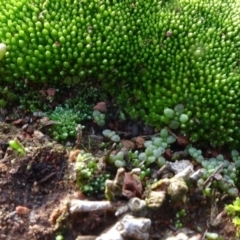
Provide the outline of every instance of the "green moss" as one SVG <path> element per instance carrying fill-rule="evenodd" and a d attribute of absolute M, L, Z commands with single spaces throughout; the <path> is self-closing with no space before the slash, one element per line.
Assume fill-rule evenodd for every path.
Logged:
<path fill-rule="evenodd" d="M 228 215 L 232 216 L 232 221 L 235 226 L 236 230 L 236 236 L 239 237 L 240 237 L 240 199 L 237 197 L 233 203 L 233 204 L 226 205 L 225 208 L 226 211 Z"/>
<path fill-rule="evenodd" d="M 12 105 L 17 98 L 17 95 L 13 93 L 11 88 L 7 87 L 8 86 L 4 87 L 0 86 L 1 97 L 3 98 L 0 98 L 0 108 L 4 108 L 8 106 L 8 107 Z"/>
<path fill-rule="evenodd" d="M 77 125 L 93 119 L 92 113 L 94 105 L 99 101 L 106 97 L 99 92 L 96 88 L 90 87 L 84 87 L 86 88 L 77 89 L 74 96 L 73 96 L 65 101 L 64 104 L 57 106 L 52 112 L 52 110 L 47 114 L 50 119 L 57 123 L 49 129 L 49 133 L 53 136 L 55 140 L 60 141 L 64 141 L 69 138 L 75 138 L 77 133 L 76 130 Z"/>
<path fill-rule="evenodd" d="M 100 92 L 97 88 L 91 87 L 81 87 L 80 89 L 76 90 L 76 94 L 65 101 L 65 105 L 72 109 L 76 112 L 80 112 L 79 117 L 79 121 L 89 120 L 93 118 L 92 113 L 94 105 L 100 101 L 106 100 L 107 96 L 103 93 Z"/>
<path fill-rule="evenodd" d="M 8 104 L 7 103 L 4 99 L 0 99 L 0 108 L 6 108 L 4 107 Z"/>
<path fill-rule="evenodd" d="M 34 0 L 30 2 L 25 0 L 17 1 L 11 0 L 2 4 L 2 14 L 0 18 L 0 42 L 6 44 L 8 50 L 0 63 L 0 74 L 3 80 L 11 82 L 25 79 L 38 83 L 47 83 L 51 82 L 70 84 L 71 86 L 83 84 L 88 85 L 94 84 L 111 93 L 133 118 L 143 119 L 149 124 L 161 128 L 167 123 L 163 113 L 166 108 L 172 109 L 178 104 L 184 105 L 184 115 L 181 119 L 180 125 L 183 134 L 189 134 L 193 142 L 199 140 L 209 142 L 213 145 L 239 145 L 240 134 L 239 125 L 240 107 L 240 94 L 238 90 L 240 83 L 239 67 L 240 27 L 240 3 L 236 0 L 207 0 L 189 1 L 185 0 L 175 1 L 144 0 L 134 1 L 80 1 L 74 0 L 56 1 Z"/>
<path fill-rule="evenodd" d="M 75 167 L 76 173 L 76 181 L 77 185 L 84 194 L 91 195 L 101 193 L 103 193 L 105 188 L 105 180 L 106 180 L 111 176 L 103 171 L 99 172 L 98 169 L 98 159 L 95 158 L 91 153 L 87 153 L 83 151 L 81 151 L 78 155 L 76 159 Z"/>
<path fill-rule="evenodd" d="M 49 132 L 56 141 L 64 141 L 67 139 L 71 138 L 75 138 L 77 133 L 76 128 L 77 128 L 77 124 L 80 123 L 80 112 L 76 112 L 72 109 L 71 109 L 67 106 L 65 107 L 57 106 L 54 111 L 51 112 L 48 116 L 51 120 L 55 122 L 55 123 L 50 129 L 49 127 Z"/>

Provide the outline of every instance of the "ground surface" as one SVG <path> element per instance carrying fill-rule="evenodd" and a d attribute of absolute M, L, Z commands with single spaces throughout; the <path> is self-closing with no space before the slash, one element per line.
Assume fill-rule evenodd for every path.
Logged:
<path fill-rule="evenodd" d="M 39 121 L 35 119 L 28 125 L 20 124 L 20 119 L 6 123 L 3 117 L 0 126 L 0 239 L 13 240 L 18 239 L 33 240 L 37 239 L 42 240 L 53 240 L 59 232 L 63 235 L 65 240 L 70 240 L 75 239 L 80 235 L 98 235 L 108 227 L 115 223 L 117 219 L 112 212 L 98 212 L 90 214 L 86 213 L 76 215 L 61 223 L 60 228 L 56 229 L 56 224 L 53 213 L 59 206 L 63 200 L 71 198 L 82 199 L 86 198 L 77 188 L 74 181 L 71 177 L 73 173 L 69 161 L 69 151 L 63 146 L 53 141 L 39 130 Z M 150 211 L 147 216 L 152 220 L 151 239 L 167 239 L 168 237 L 175 236 L 180 232 L 185 232 L 189 237 L 194 236 L 196 237 L 191 239 L 205 239 L 203 236 L 205 231 L 216 232 L 223 237 L 217 239 L 236 239 L 234 227 L 224 211 L 224 205 L 233 201 L 226 198 L 205 198 L 203 194 L 194 187 L 189 189 L 188 198 L 186 202 L 177 204 L 165 203 L 163 207 L 156 211 Z M 8 147 L 8 141 L 17 138 L 24 145 L 26 152 L 25 156 L 20 156 Z M 185 209 L 187 215 L 180 218 L 179 222 L 183 225 L 179 230 L 175 226 L 177 221 L 176 214 L 180 209 Z M 104 199 L 104 195 L 94 196 L 96 199 Z"/>

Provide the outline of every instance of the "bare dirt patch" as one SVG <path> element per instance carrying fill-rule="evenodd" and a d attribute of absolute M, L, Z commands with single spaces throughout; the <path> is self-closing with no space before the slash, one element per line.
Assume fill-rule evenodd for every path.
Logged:
<path fill-rule="evenodd" d="M 74 181 L 74 175 L 72 167 L 69 163 L 69 153 L 66 147 L 51 140 L 48 136 L 34 133 L 34 127 L 31 134 L 27 134 L 22 129 L 18 128 L 11 124 L 0 122 L 0 235 L 0 239 L 15 240 L 19 239 L 34 240 L 34 239 L 49 240 L 55 239 L 56 235 L 61 232 L 65 239 L 75 239 L 79 236 L 98 235 L 117 221 L 117 217 L 115 217 L 113 212 L 100 211 L 93 213 L 82 213 L 71 216 L 58 223 L 58 219 L 53 217 L 59 215 L 58 210 L 60 205 L 67 199 L 87 199 L 77 188 Z M 193 186 L 189 191 L 187 201 L 176 203 L 166 202 L 162 208 L 158 210 L 148 212 L 147 217 L 151 219 L 152 223 L 151 232 L 151 239 L 167 239 L 177 235 L 185 230 L 185 234 L 191 239 L 191 236 L 200 237 L 198 239 L 203 239 L 205 230 L 216 232 L 224 239 L 236 239 L 235 234 L 235 230 L 229 218 L 223 210 L 225 204 L 231 202 L 231 200 L 221 199 L 208 199 Z M 26 154 L 22 157 L 8 147 L 8 141 L 14 139 L 20 139 L 26 150 Z M 185 209 L 186 215 L 180 219 L 182 226 L 180 229 L 176 228 L 176 214 L 180 209 Z M 105 200 L 104 195 L 100 196 L 96 196 L 96 199 Z M 126 199 L 119 199 L 119 204 L 126 201 Z"/>

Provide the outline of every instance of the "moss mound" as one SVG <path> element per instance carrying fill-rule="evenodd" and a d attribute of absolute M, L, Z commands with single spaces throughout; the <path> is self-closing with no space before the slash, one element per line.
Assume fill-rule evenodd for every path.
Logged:
<path fill-rule="evenodd" d="M 104 89 L 112 93 L 126 109 L 132 117 L 143 119 L 150 124 L 161 127 L 167 123 L 169 119 L 163 114 L 164 109 L 171 108 L 181 103 L 184 107 L 184 112 L 188 117 L 188 121 L 180 124 L 182 132 L 190 135 L 193 141 L 200 140 L 210 141 L 214 145 L 230 144 L 238 146 L 240 134 L 239 126 L 240 100 L 239 84 L 240 80 L 239 68 L 240 38 L 240 4 L 238 0 L 203 0 L 189 1 L 185 0 L 173 1 L 141 0 L 137 1 L 63 0 L 65 1 L 35 0 L 31 1 L 21 0 L 17 2 L 10 0 L 2 3 L 2 13 L 0 17 L 0 42 L 7 45 L 7 51 L 0 63 L 0 75 L 3 80 L 11 82 L 26 79 L 37 82 L 59 82 L 68 84 L 70 79 L 75 79 L 73 84 L 78 84 L 88 81 L 98 81 Z"/>

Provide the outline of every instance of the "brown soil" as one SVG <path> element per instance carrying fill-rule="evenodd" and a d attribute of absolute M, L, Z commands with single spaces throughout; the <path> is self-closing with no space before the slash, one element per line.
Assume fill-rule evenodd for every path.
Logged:
<path fill-rule="evenodd" d="M 77 188 L 74 181 L 74 173 L 72 166 L 69 162 L 69 152 L 65 147 L 51 140 L 48 136 L 39 134 L 39 132 L 34 132 L 36 126 L 32 126 L 31 132 L 26 132 L 22 128 L 18 128 L 11 124 L 0 122 L 0 235 L 0 239 L 9 240 L 17 240 L 21 239 L 30 240 L 54 240 L 58 232 L 63 235 L 65 240 L 75 239 L 80 235 L 98 235 L 108 227 L 115 223 L 117 219 L 112 212 L 98 212 L 90 214 L 86 213 L 77 214 L 57 223 L 56 218 L 58 214 L 57 210 L 64 200 L 76 198 L 81 199 L 86 198 Z M 156 211 L 150 211 L 147 217 L 152 220 L 151 239 L 167 239 L 167 237 L 177 235 L 180 230 L 174 227 L 177 220 L 176 213 L 183 208 L 186 212 L 186 216 L 180 218 L 183 227 L 189 236 L 194 236 L 201 240 L 205 231 L 216 232 L 223 237 L 218 239 L 236 239 L 235 235 L 235 231 L 230 219 L 223 210 L 226 203 L 232 202 L 232 199 L 222 199 L 221 196 L 216 196 L 212 199 L 207 198 L 193 186 L 189 192 L 188 198 L 185 203 L 173 204 L 168 202 L 160 209 Z M 17 137 L 27 150 L 25 156 L 20 156 L 8 147 L 8 141 L 16 138 Z M 104 201 L 104 196 L 100 196 Z"/>

